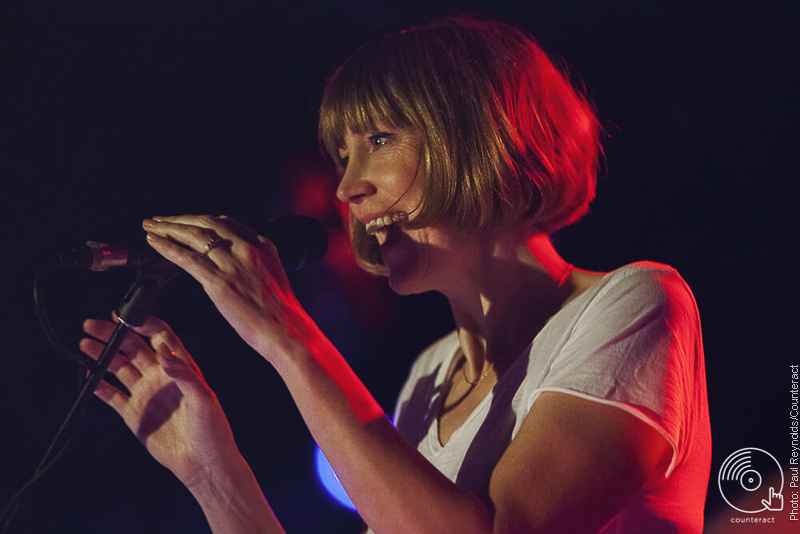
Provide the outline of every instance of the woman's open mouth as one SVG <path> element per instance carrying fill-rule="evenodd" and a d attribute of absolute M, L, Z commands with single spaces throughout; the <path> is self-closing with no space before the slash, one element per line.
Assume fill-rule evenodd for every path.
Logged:
<path fill-rule="evenodd" d="M 388 240 L 390 236 L 402 227 L 402 223 L 408 220 L 408 214 L 401 212 L 394 212 L 394 213 L 376 218 L 370 221 L 365 225 L 366 233 L 373 236 L 377 239 L 379 245 L 383 246 Z"/>

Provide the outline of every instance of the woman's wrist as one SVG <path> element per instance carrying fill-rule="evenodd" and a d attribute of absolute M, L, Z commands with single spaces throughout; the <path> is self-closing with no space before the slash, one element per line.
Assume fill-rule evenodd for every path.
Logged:
<path fill-rule="evenodd" d="M 325 339 L 324 335 L 298 304 L 298 309 L 286 315 L 282 321 L 272 318 L 263 317 L 261 323 L 254 329 L 252 338 L 244 337 L 245 341 L 280 372 L 280 366 L 297 358 L 307 357 L 319 338 Z"/>
<path fill-rule="evenodd" d="M 273 364 L 286 383 L 295 398 L 296 402 L 301 398 L 306 398 L 313 392 L 325 399 L 329 407 L 337 403 L 334 399 L 338 398 L 346 402 L 352 412 L 361 424 L 366 424 L 384 416 L 384 412 L 341 354 L 320 331 L 317 336 L 313 336 L 306 344 L 298 343 L 286 352 L 286 357 Z"/>
<path fill-rule="evenodd" d="M 242 456 L 238 455 L 225 465 L 219 465 L 207 470 L 204 476 L 199 476 L 191 485 L 185 484 L 201 507 L 213 532 L 251 532 L 278 533 L 283 531 L 264 496 L 252 471 Z"/>
<path fill-rule="evenodd" d="M 245 479 L 251 471 L 248 464 L 237 450 L 231 457 L 224 462 L 212 466 L 206 465 L 189 480 L 182 480 L 183 483 L 199 502 L 202 499 L 212 499 L 227 492 L 231 487 L 235 488 L 240 479 Z"/>

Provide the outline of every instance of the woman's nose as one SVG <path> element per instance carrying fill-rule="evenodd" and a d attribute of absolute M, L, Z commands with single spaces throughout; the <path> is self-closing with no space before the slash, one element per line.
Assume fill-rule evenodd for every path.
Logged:
<path fill-rule="evenodd" d="M 337 198 L 341 201 L 350 204 L 357 204 L 366 198 L 375 193 L 376 189 L 373 183 L 365 177 L 363 170 L 358 165 L 354 165 L 352 161 L 348 166 L 338 187 L 337 192 Z"/>

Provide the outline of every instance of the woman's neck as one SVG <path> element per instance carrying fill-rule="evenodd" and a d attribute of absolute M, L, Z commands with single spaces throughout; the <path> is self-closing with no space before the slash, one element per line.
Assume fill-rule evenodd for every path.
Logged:
<path fill-rule="evenodd" d="M 499 242 L 471 268 L 470 279 L 463 292 L 448 294 L 457 329 L 462 352 L 466 360 L 465 372 L 469 380 L 476 380 L 493 367 L 498 376 L 510 365 L 552 316 L 562 307 L 574 290 L 571 280 L 571 266 L 558 255 L 547 236 L 537 235 L 527 240 Z"/>

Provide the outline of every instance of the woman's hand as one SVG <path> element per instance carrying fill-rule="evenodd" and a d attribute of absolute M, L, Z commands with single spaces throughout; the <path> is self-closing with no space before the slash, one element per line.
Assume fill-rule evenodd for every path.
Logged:
<path fill-rule="evenodd" d="M 248 344 L 273 363 L 276 355 L 299 344 L 309 349 L 315 337 L 318 342 L 321 334 L 299 304 L 292 291 L 274 245 L 268 240 L 230 217 L 188 216 L 160 217 L 142 222 L 149 242 L 160 254 L 182 268 L 199 281 L 220 312 Z"/>
<path fill-rule="evenodd" d="M 151 317 L 146 323 L 127 336 L 109 368 L 129 391 L 130 396 L 105 382 L 100 383 L 95 393 L 115 410 L 156 460 L 169 469 L 189 488 L 206 480 L 215 468 L 228 469 L 241 460 L 227 420 L 214 394 L 205 381 L 200 371 L 177 337 L 164 321 Z M 115 328 L 113 322 L 89 319 L 84 324 L 84 331 L 92 337 L 81 340 L 81 350 L 96 360 Z"/>
<path fill-rule="evenodd" d="M 230 217 L 188 216 L 160 217 L 142 222 L 150 244 L 163 256 L 185 270 L 201 284 L 217 308 L 243 339 L 273 365 L 287 384 L 297 403 L 307 392 L 308 384 L 296 385 L 289 375 L 296 373 L 301 362 L 311 360 L 339 389 L 360 422 L 367 423 L 385 415 L 381 409 L 338 352 L 301 307 L 290 286 L 274 244 Z"/>
<path fill-rule="evenodd" d="M 165 322 L 151 317 L 145 324 L 127 336 L 109 368 L 129 391 L 130 396 L 103 381 L 94 392 L 121 415 L 125 422 L 156 460 L 172 471 L 197 499 L 214 533 L 253 532 L 269 534 L 283 534 L 283 529 L 262 494 L 254 475 L 236 447 L 229 424 L 214 394 L 205 381 L 200 371 L 177 337 Z M 81 349 L 91 357 L 97 359 L 115 328 L 111 321 L 86 320 L 83 329 L 95 339 L 86 338 L 81 341 Z"/>

